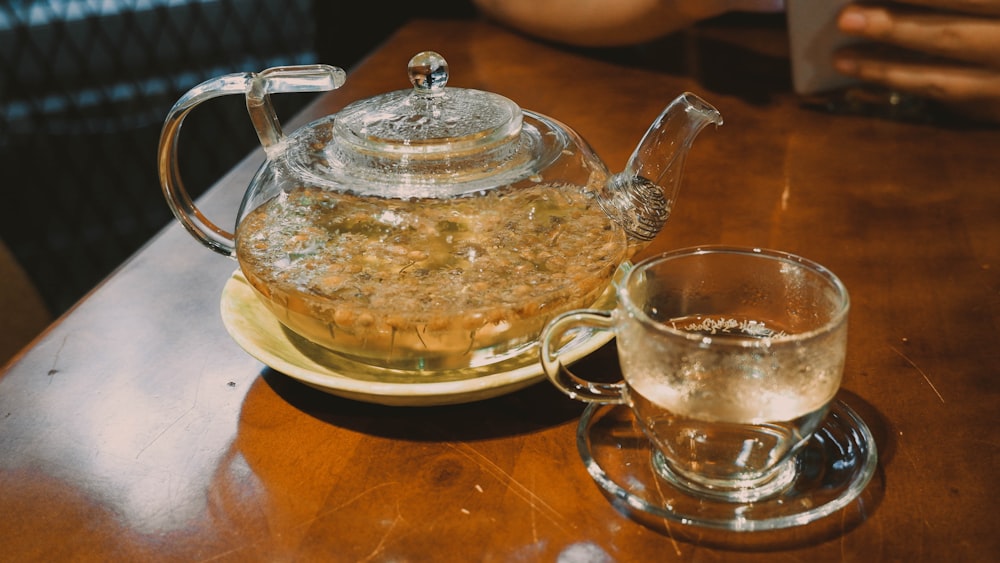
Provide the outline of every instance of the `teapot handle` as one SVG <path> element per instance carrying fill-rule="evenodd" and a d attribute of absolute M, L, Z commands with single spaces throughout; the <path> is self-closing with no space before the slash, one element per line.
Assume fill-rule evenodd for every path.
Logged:
<path fill-rule="evenodd" d="M 158 151 L 159 178 L 164 195 L 174 215 L 190 233 L 204 245 L 221 254 L 231 257 L 235 256 L 235 235 L 219 227 L 202 214 L 190 197 L 181 179 L 178 163 L 177 146 L 182 124 L 188 113 L 201 103 L 214 98 L 232 94 L 244 94 L 250 117 L 267 157 L 271 158 L 281 151 L 282 132 L 269 97 L 270 93 L 314 92 L 334 90 L 344 84 L 346 74 L 342 69 L 326 65 L 303 65 L 271 68 L 259 73 L 236 73 L 210 79 L 191 89 L 176 102 L 169 112 L 161 132 Z"/>

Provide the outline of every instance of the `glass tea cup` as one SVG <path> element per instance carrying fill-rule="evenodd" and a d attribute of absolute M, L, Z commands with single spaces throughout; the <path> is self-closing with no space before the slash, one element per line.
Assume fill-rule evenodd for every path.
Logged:
<path fill-rule="evenodd" d="M 574 310 L 553 318 L 541 334 L 541 361 L 548 379 L 569 397 L 587 402 L 629 405 L 639 426 L 652 443 L 652 464 L 657 474 L 679 489 L 698 497 L 742 504 L 778 495 L 794 482 L 798 472 L 795 455 L 822 422 L 841 382 L 846 348 L 849 295 L 843 283 L 825 267 L 798 256 L 773 250 L 712 246 L 673 251 L 648 258 L 634 265 L 617 287 L 617 306 L 612 310 Z M 615 335 L 623 381 L 609 383 L 589 381 L 574 374 L 560 360 L 560 347 L 570 332 L 579 329 L 610 331 Z"/>

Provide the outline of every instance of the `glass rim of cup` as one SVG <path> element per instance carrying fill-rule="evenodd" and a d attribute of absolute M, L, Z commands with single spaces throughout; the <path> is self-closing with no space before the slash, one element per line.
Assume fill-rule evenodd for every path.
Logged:
<path fill-rule="evenodd" d="M 828 268 L 817 262 L 794 253 L 769 248 L 759 247 L 712 244 L 686 247 L 650 255 L 633 264 L 617 287 L 618 299 L 630 315 L 634 315 L 645 324 L 649 324 L 671 335 L 707 345 L 758 348 L 766 348 L 778 343 L 793 343 L 811 339 L 816 336 L 829 333 L 846 320 L 851 304 L 850 295 L 843 281 Z M 819 328 L 790 334 L 782 333 L 764 336 L 742 336 L 730 334 L 724 339 L 712 338 L 713 334 L 706 334 L 679 329 L 672 325 L 651 318 L 632 298 L 628 288 L 633 278 L 653 264 L 684 257 L 710 254 L 735 254 L 764 258 L 793 264 L 816 274 L 822 279 L 828 282 L 840 301 L 840 307 Z"/>

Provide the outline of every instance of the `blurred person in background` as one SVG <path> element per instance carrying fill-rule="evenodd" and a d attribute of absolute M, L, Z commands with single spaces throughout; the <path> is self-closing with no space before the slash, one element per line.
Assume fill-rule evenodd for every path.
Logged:
<path fill-rule="evenodd" d="M 1000 124 L 1000 0 L 901 0 L 894 2 L 849 4 L 840 13 L 837 22 L 839 32 L 867 41 L 837 50 L 832 63 L 837 71 L 847 76 L 936 102 L 961 115 Z M 530 35 L 549 41 L 582 47 L 616 47 L 644 43 L 683 29 L 704 20 L 736 12 L 778 13 L 785 10 L 785 0 L 472 0 L 478 9 L 489 18 Z"/>

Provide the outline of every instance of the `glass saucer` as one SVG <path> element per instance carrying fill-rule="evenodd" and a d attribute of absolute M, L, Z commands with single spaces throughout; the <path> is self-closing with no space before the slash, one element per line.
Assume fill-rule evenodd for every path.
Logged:
<path fill-rule="evenodd" d="M 841 518 L 832 519 L 841 533 L 850 522 L 860 523 L 878 500 L 877 490 L 861 495 L 877 472 L 877 453 L 873 436 L 864 421 L 845 403 L 835 399 L 824 422 L 796 457 L 798 473 L 788 488 L 776 496 L 754 502 L 734 503 L 708 498 L 697 498 L 681 490 L 657 474 L 653 467 L 654 452 L 650 441 L 643 434 L 627 405 L 589 405 L 582 414 L 577 433 L 578 449 L 588 471 L 617 509 L 647 525 L 659 527 L 676 523 L 707 529 L 739 532 L 779 530 L 806 525 L 843 510 Z M 882 490 L 880 480 L 875 489 Z"/>

